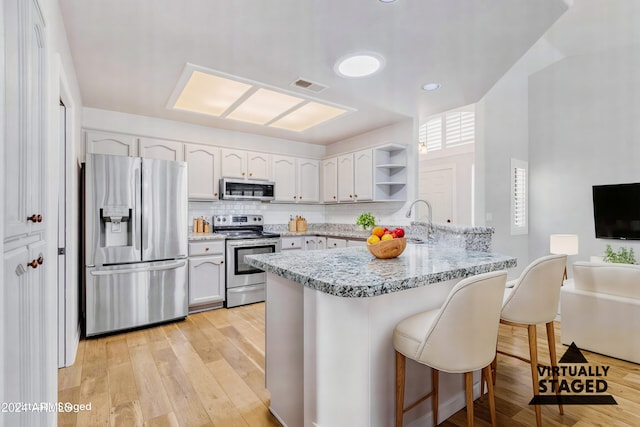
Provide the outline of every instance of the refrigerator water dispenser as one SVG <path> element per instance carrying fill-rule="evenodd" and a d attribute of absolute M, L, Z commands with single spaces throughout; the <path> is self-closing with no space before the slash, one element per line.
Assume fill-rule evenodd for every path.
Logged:
<path fill-rule="evenodd" d="M 100 209 L 101 222 L 102 226 L 101 233 L 103 247 L 119 247 L 132 245 L 132 225 L 130 221 L 132 210 L 125 206 L 106 206 Z"/>

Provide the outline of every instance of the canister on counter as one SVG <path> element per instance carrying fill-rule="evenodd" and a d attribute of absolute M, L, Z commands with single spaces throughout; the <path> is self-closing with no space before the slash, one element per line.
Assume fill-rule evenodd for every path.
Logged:
<path fill-rule="evenodd" d="M 197 220 L 197 230 L 194 232 L 201 233 L 204 231 L 204 219 L 201 217 L 200 216 Z"/>
<path fill-rule="evenodd" d="M 290 216 L 289 225 L 289 231 L 291 232 L 295 232 L 297 231 L 296 226 L 296 220 L 292 217 L 294 216 Z"/>

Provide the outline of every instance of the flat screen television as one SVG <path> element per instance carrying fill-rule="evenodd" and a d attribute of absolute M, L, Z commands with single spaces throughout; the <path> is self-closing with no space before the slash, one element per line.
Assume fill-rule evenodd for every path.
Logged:
<path fill-rule="evenodd" d="M 593 186 L 593 199 L 595 232 L 596 238 L 621 239 L 637 240 L 640 239 L 640 183 L 628 183 L 630 184 L 600 185 Z"/>

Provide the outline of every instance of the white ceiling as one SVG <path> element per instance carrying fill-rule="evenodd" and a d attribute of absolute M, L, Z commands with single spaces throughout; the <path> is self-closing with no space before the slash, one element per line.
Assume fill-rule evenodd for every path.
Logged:
<path fill-rule="evenodd" d="M 387 4 L 374 0 L 78 0 L 59 0 L 82 96 L 83 106 L 181 121 L 319 144 L 327 144 L 408 118 L 419 118 L 477 101 L 545 32 L 568 7 L 564 0 L 400 0 Z M 329 87 L 314 97 L 350 107 L 358 110 L 301 133 L 224 120 L 168 109 L 166 104 L 187 62 L 302 94 L 313 95 L 288 85 L 300 77 Z M 360 79 L 347 79 L 337 76 L 333 70 L 335 61 L 346 54 L 360 51 L 375 51 L 386 57 L 386 67 L 375 75 Z M 437 92 L 422 92 L 419 87 L 426 82 L 439 82 L 442 86 Z"/>

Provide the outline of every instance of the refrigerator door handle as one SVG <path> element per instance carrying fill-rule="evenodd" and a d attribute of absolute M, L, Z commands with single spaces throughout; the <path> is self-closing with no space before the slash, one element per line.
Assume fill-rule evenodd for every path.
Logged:
<path fill-rule="evenodd" d="M 165 265 L 153 266 L 138 268 L 121 269 L 105 270 L 95 270 L 88 272 L 93 276 L 103 276 L 121 274 L 127 274 L 143 272 L 152 271 L 165 270 L 169 270 L 178 268 L 182 267 L 186 265 L 186 261 L 180 261 Z"/>

